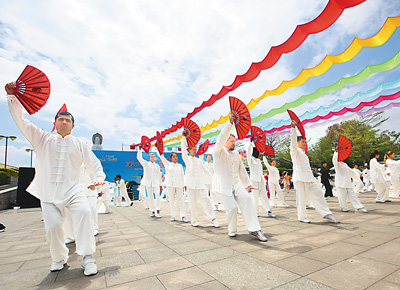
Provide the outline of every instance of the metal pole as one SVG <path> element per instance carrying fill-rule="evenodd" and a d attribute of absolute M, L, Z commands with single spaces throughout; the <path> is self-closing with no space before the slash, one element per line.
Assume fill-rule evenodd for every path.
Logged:
<path fill-rule="evenodd" d="M 8 139 L 10 137 L 5 137 L 6 139 L 5 154 L 5 168 L 6 170 L 7 162 L 7 153 Z"/>
<path fill-rule="evenodd" d="M 31 159 L 30 166 L 32 169 L 32 162 L 33 154 L 33 150 L 31 150 Z"/>

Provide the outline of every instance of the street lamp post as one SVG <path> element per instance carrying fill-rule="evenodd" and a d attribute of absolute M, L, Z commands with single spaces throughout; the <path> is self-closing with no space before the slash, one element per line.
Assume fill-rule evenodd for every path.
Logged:
<path fill-rule="evenodd" d="M 7 156 L 8 140 L 9 138 L 14 141 L 17 137 L 15 136 L 8 136 L 0 135 L 0 140 L 3 140 L 1 139 L 6 138 L 5 154 L 5 163 L 4 167 L 6 168 L 7 164 Z"/>
<path fill-rule="evenodd" d="M 30 152 L 31 154 L 30 167 L 32 167 L 32 161 L 34 149 L 26 149 L 26 152 Z"/>

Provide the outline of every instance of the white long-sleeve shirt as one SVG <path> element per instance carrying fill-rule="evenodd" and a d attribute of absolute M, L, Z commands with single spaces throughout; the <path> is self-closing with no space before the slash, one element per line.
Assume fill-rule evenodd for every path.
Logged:
<path fill-rule="evenodd" d="M 386 161 L 387 166 L 388 165 L 387 169 L 387 173 L 390 173 L 390 178 L 394 180 L 399 180 L 400 178 L 400 160 L 396 160 L 388 159 Z"/>
<path fill-rule="evenodd" d="M 168 161 L 164 156 L 159 154 L 159 156 L 163 163 L 165 168 L 166 173 L 165 176 L 165 186 L 170 187 L 176 187 L 183 188 L 184 184 L 184 172 L 183 167 L 181 164 Z"/>
<path fill-rule="evenodd" d="M 279 171 L 276 167 L 269 164 L 267 158 L 264 156 L 263 155 L 263 160 L 268 170 L 269 174 L 268 178 L 268 182 L 272 184 L 279 184 L 279 183 L 280 178 Z"/>
<path fill-rule="evenodd" d="M 208 169 L 203 162 L 203 161 L 195 157 L 189 156 L 187 152 L 186 139 L 185 137 L 182 137 L 181 143 L 182 157 L 185 163 L 186 167 L 185 177 L 184 182 L 185 186 L 191 189 L 206 189 L 205 183 L 206 178 L 212 178 L 211 174 Z"/>
<path fill-rule="evenodd" d="M 139 162 L 142 166 L 144 171 L 143 176 L 141 183 L 148 187 L 154 187 L 161 186 L 162 182 L 161 177 L 162 179 L 161 171 L 159 165 L 154 162 L 144 160 L 142 156 L 142 151 L 143 150 L 139 149 L 137 156 Z"/>
<path fill-rule="evenodd" d="M 372 158 L 370 161 L 370 170 L 371 182 L 375 184 L 376 183 L 381 183 L 385 182 L 385 167 L 383 164 L 379 164 L 379 163 L 376 158 Z"/>
<path fill-rule="evenodd" d="M 117 181 L 116 182 L 117 195 L 119 195 L 123 196 L 123 194 L 129 195 L 128 194 L 126 184 L 124 180 L 122 179 L 121 179 Z"/>
<path fill-rule="evenodd" d="M 22 106 L 14 95 L 7 95 L 9 110 L 18 128 L 25 137 L 32 145 L 36 153 L 36 161 L 35 176 L 27 191 L 34 196 L 44 202 L 60 204 L 64 202 L 77 193 L 81 191 L 81 186 L 79 182 L 80 167 L 83 162 L 87 171 L 95 176 L 96 182 L 100 182 L 104 180 L 105 176 L 100 162 L 85 142 L 71 135 L 63 137 L 59 134 L 53 135 L 42 130 L 27 120 L 24 115 Z"/>
<path fill-rule="evenodd" d="M 239 186 L 249 187 L 251 184 L 250 180 L 242 161 L 237 151 L 229 151 L 224 145 L 228 139 L 233 125 L 228 123 L 222 130 L 216 141 L 213 152 L 215 173 L 212 187 L 214 192 L 227 196 L 232 196 Z"/>
<path fill-rule="evenodd" d="M 213 163 L 205 161 L 204 162 L 203 155 L 200 155 L 199 158 L 204 164 L 207 168 L 211 175 L 211 177 L 207 175 L 206 177 L 205 184 L 207 185 L 211 185 L 213 180 L 214 172 L 214 167 Z"/>
<path fill-rule="evenodd" d="M 350 168 L 346 163 L 338 161 L 338 152 L 334 152 L 332 160 L 333 164 L 334 165 L 336 174 L 335 175 L 335 186 L 339 188 L 353 188 L 353 184 L 351 180 L 351 179 L 355 180 L 355 184 L 361 182 L 360 177 L 360 175 Z"/>
<path fill-rule="evenodd" d="M 249 142 L 247 157 L 248 165 L 250 169 L 250 181 L 263 182 L 264 182 L 265 185 L 265 181 L 263 173 L 263 167 L 260 159 L 256 158 L 252 156 L 253 152 L 253 148 L 254 146 L 252 142 Z"/>
<path fill-rule="evenodd" d="M 304 150 L 297 147 L 297 136 L 296 129 L 292 127 L 291 132 L 291 138 L 290 153 L 293 164 L 293 176 L 292 178 L 294 183 L 299 181 L 304 182 L 316 182 L 316 181 L 311 170 L 309 159 Z"/>

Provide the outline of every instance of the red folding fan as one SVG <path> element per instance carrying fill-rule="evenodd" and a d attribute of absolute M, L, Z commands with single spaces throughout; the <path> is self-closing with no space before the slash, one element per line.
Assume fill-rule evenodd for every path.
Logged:
<path fill-rule="evenodd" d="M 22 105 L 27 111 L 31 115 L 40 110 L 44 106 L 47 101 L 49 97 L 50 91 L 50 83 L 46 75 L 41 71 L 33 66 L 27 65 L 23 72 L 19 77 L 16 82 L 16 87 L 12 89 L 14 94 Z"/>
<path fill-rule="evenodd" d="M 237 133 L 239 139 L 243 139 L 248 133 L 250 131 L 251 123 L 251 119 L 250 114 L 248 109 L 244 103 L 238 99 L 234 97 L 229 97 L 229 100 L 231 112 L 235 115 L 235 119 L 234 121 Z"/>
<path fill-rule="evenodd" d="M 296 125 L 301 134 L 304 139 L 306 138 L 305 135 L 305 131 L 303 126 L 300 120 L 294 112 L 290 110 L 287 110 L 288 113 L 291 119 L 292 120 L 296 122 Z"/>
<path fill-rule="evenodd" d="M 264 148 L 264 154 L 268 156 L 275 156 L 275 152 L 272 146 L 268 145 L 265 144 L 264 146 L 265 150 Z"/>
<path fill-rule="evenodd" d="M 144 136 L 142 136 L 141 140 L 141 144 L 139 145 L 141 149 L 142 149 L 147 153 L 149 153 L 151 146 L 150 139 L 148 137 Z"/>
<path fill-rule="evenodd" d="M 58 111 L 56 115 L 62 111 L 67 111 L 67 108 L 65 102 L 63 105 Z M 52 131 L 51 131 L 52 133 L 55 129 L 55 125 L 54 124 Z"/>
<path fill-rule="evenodd" d="M 157 131 L 156 134 L 156 141 L 155 145 L 160 155 L 164 154 L 163 153 L 163 142 L 162 137 L 159 131 Z"/>
<path fill-rule="evenodd" d="M 201 132 L 199 126 L 193 121 L 187 118 L 183 118 L 182 120 L 183 126 L 183 136 L 185 136 L 187 140 L 188 146 L 188 148 L 191 148 L 197 144 L 200 139 L 201 135 Z"/>
<path fill-rule="evenodd" d="M 202 155 L 208 150 L 209 146 L 209 140 L 207 139 L 204 143 L 200 145 L 198 150 L 196 154 L 197 155 Z"/>
<path fill-rule="evenodd" d="M 253 141 L 256 147 L 256 148 L 259 152 L 263 152 L 263 150 L 265 150 L 266 135 L 264 131 L 258 127 L 254 126 L 251 126 L 251 141 Z"/>
<path fill-rule="evenodd" d="M 352 146 L 351 141 L 346 137 L 342 135 L 339 135 L 338 146 L 338 162 L 346 160 L 350 155 L 351 154 Z"/>

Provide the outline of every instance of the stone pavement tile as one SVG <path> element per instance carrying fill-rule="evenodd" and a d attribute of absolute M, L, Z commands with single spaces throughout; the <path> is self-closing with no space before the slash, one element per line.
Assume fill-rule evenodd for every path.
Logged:
<path fill-rule="evenodd" d="M 128 245 L 130 245 L 129 241 L 125 239 L 124 240 L 122 236 L 119 240 L 115 240 L 111 242 L 98 241 L 96 244 L 96 249 L 102 249 L 120 247 L 125 247 Z"/>
<path fill-rule="evenodd" d="M 49 269 L 52 262 L 50 255 L 49 253 L 49 256 L 45 258 L 40 259 L 36 259 L 27 261 L 20 267 L 19 271 L 23 271 L 25 270 L 38 268 L 43 267 Z"/>
<path fill-rule="evenodd" d="M 342 242 L 338 242 L 333 244 L 327 245 L 313 250 L 306 253 L 302 254 L 302 256 L 330 264 L 334 264 L 351 257 L 359 254 L 370 249 L 364 246 L 352 244 Z"/>
<path fill-rule="evenodd" d="M 102 289 L 106 287 L 105 277 L 104 273 L 99 273 L 95 275 L 87 277 L 86 276 L 74 279 L 70 279 L 70 280 L 51 283 L 45 285 L 41 285 L 31 289 L 40 290 L 65 290 L 80 289 L 78 290 L 85 289 Z"/>
<path fill-rule="evenodd" d="M 370 223 L 379 225 L 382 224 L 395 224 L 399 222 L 400 222 L 400 216 L 396 215 L 397 216 L 387 216 L 375 219 L 370 220 Z"/>
<path fill-rule="evenodd" d="M 212 277 L 201 270 L 197 267 L 191 267 L 180 270 L 164 274 L 158 275 L 157 277 L 162 283 L 166 289 L 171 290 L 177 290 L 186 288 L 214 280 Z"/>
<path fill-rule="evenodd" d="M 365 232 L 369 231 L 374 232 L 392 234 L 398 232 L 398 227 L 394 225 L 378 225 L 367 223 L 361 223 L 359 224 L 358 225 L 360 230 L 364 230 Z"/>
<path fill-rule="evenodd" d="M 312 250 L 316 248 L 315 246 L 308 245 L 300 243 L 295 241 L 296 242 L 289 242 L 279 245 L 272 247 L 273 249 L 277 248 L 276 249 L 290 253 L 301 254 Z"/>
<path fill-rule="evenodd" d="M 392 283 L 399 284 L 400 286 L 400 270 L 398 271 L 397 271 L 393 273 L 384 279 L 384 280 Z"/>
<path fill-rule="evenodd" d="M 297 274 L 304 276 L 317 271 L 326 267 L 330 265 L 328 264 L 314 260 L 298 255 L 274 262 L 273 264 L 279 267 Z"/>
<path fill-rule="evenodd" d="M 270 245 L 274 245 L 274 246 L 282 244 L 287 242 L 296 241 L 300 240 L 300 239 L 309 237 L 309 234 L 301 233 L 298 231 L 293 231 L 295 232 L 291 232 L 282 234 L 274 234 L 274 235 L 270 237 L 268 232 L 264 234 L 268 237 L 268 244 Z"/>
<path fill-rule="evenodd" d="M 189 262 L 185 259 L 181 257 L 177 258 L 169 259 L 130 267 L 118 269 L 111 271 L 106 272 L 106 276 L 107 286 L 112 286 L 141 279 L 174 271 L 194 266 Z"/>
<path fill-rule="evenodd" d="M 5 258 L 0 259 L 0 265 L 10 264 L 12 263 L 28 261 L 30 260 L 43 258 L 51 256 L 49 252 L 41 252 L 39 253 L 33 253 L 20 255 L 16 255 Z"/>
<path fill-rule="evenodd" d="M 280 225 L 276 225 L 267 227 L 264 228 L 264 232 L 270 234 L 274 234 L 274 235 L 287 233 L 296 231 L 298 228 L 293 226 L 289 226 L 282 224 L 278 224 Z"/>
<path fill-rule="evenodd" d="M 21 250 L 27 248 L 35 247 L 48 246 L 48 245 L 44 238 L 43 237 L 43 241 L 35 242 L 36 243 L 30 242 L 29 243 L 25 241 L 21 243 L 18 244 L 14 242 L 12 247 L 8 250 Z M 2 247 L 2 245 L 0 242 L 0 246 Z"/>
<path fill-rule="evenodd" d="M 0 274 L 0 283 L 1 289 L 14 290 L 21 289 L 25 289 L 39 285 L 43 286 L 43 285 L 54 282 L 57 276 L 57 272 L 50 272 L 48 268 L 40 268 L 36 269 L 32 269 L 24 271 L 19 271 L 10 273 L 6 273 Z"/>
<path fill-rule="evenodd" d="M 241 255 L 205 264 L 199 266 L 201 269 L 229 288 L 234 289 L 268 289 L 279 286 L 293 280 L 297 279 L 299 276 L 288 271 L 245 255 Z"/>
<path fill-rule="evenodd" d="M 157 278 L 158 277 L 152 276 L 154 277 L 151 277 L 122 284 L 110 287 L 107 287 L 107 289 L 114 290 L 141 290 L 145 289 L 154 290 L 165 290 L 165 288 L 162 284 Z"/>
<path fill-rule="evenodd" d="M 356 235 L 350 238 L 346 239 L 343 240 L 343 242 L 361 245 L 369 247 L 374 247 L 385 243 L 398 237 L 398 235 L 389 234 L 372 232 L 366 232 L 359 235 Z"/>
<path fill-rule="evenodd" d="M 21 266 L 22 266 L 23 262 L 19 262 L 15 263 L 2 265 L 0 265 L 0 274 L 3 273 L 8 273 L 17 271 Z"/>
<path fill-rule="evenodd" d="M 367 288 L 367 290 L 383 290 L 381 289 L 388 290 L 398 290 L 400 287 L 400 285 L 385 281 L 380 281 L 375 284 Z"/>
<path fill-rule="evenodd" d="M 298 240 L 298 242 L 305 244 L 310 245 L 317 247 L 321 247 L 326 245 L 331 244 L 344 239 L 348 238 L 352 236 L 352 234 L 348 233 L 327 232 L 316 236 L 314 236 Z"/>
<path fill-rule="evenodd" d="M 180 255 L 185 255 L 198 252 L 205 251 L 221 247 L 221 245 L 217 244 L 205 239 L 198 239 L 194 240 L 185 242 L 181 242 L 176 244 L 169 245 L 169 247 Z"/>
<path fill-rule="evenodd" d="M 208 282 L 202 284 L 187 288 L 184 290 L 230 290 L 226 286 L 219 282 L 215 280 Z"/>
<path fill-rule="evenodd" d="M 296 253 L 291 253 L 283 249 L 276 247 L 270 247 L 267 249 L 265 249 L 251 252 L 246 255 L 248 255 L 264 262 L 270 263 L 290 257 L 296 255 Z"/>
<path fill-rule="evenodd" d="M 344 289 L 348 290 L 357 289 L 365 289 L 399 269 L 399 267 L 397 266 L 361 257 L 353 257 L 351 258 L 316 272 L 309 275 L 307 277 L 313 280 L 337 289 Z"/>
<path fill-rule="evenodd" d="M 161 246 L 144 249 L 137 250 L 138 253 L 141 257 L 146 263 L 149 263 L 161 260 L 169 259 L 174 258 L 180 256 L 176 252 L 167 247 L 168 246 L 161 245 Z"/>
<path fill-rule="evenodd" d="M 30 254 L 34 253 L 38 248 L 38 246 L 33 246 L 35 247 L 30 247 L 22 249 L 16 250 L 14 250 L 0 251 L 0 259 L 6 259 L 11 256 Z"/>
<path fill-rule="evenodd" d="M 224 259 L 238 255 L 240 255 L 240 253 L 233 250 L 227 247 L 222 247 L 224 248 L 219 248 L 201 252 L 185 255 L 184 257 L 192 263 L 196 265 L 198 265 Z"/>
<path fill-rule="evenodd" d="M 299 225 L 302 225 L 302 229 L 298 230 L 299 233 L 309 234 L 309 237 L 316 235 L 320 235 L 320 234 L 334 230 L 333 228 L 327 225 L 323 225 L 315 224 L 311 223 L 309 224 L 298 222 Z"/>
<path fill-rule="evenodd" d="M 372 249 L 361 254 L 359 255 L 362 257 L 369 258 L 378 261 L 395 264 L 396 265 L 400 265 L 400 239 L 396 239 L 396 240 L 391 241 L 376 247 Z"/>
<path fill-rule="evenodd" d="M 255 241 L 244 242 L 230 246 L 231 249 L 242 253 L 247 253 L 260 250 L 269 248 L 269 243 L 260 242 L 257 240 L 253 240 Z"/>
<path fill-rule="evenodd" d="M 253 237 L 246 232 L 245 234 L 240 234 L 239 231 L 237 237 L 233 239 L 231 238 L 226 234 L 208 238 L 206 239 L 208 240 L 221 245 L 222 246 L 229 246 L 244 242 L 241 240 L 242 236 L 246 236 L 243 238 L 248 239 L 247 235 Z"/>
<path fill-rule="evenodd" d="M 326 285 L 319 283 L 307 278 L 303 277 L 290 282 L 276 288 L 272 288 L 275 290 L 297 290 L 301 289 L 314 290 L 318 289 L 319 290 L 337 290 Z"/>
<path fill-rule="evenodd" d="M 135 239 L 129 239 L 130 245 L 126 247 L 129 248 L 131 250 L 137 250 L 141 249 L 157 247 L 162 245 L 162 243 L 153 237 L 149 236 L 150 237 L 143 237 Z"/>
<path fill-rule="evenodd" d="M 179 232 L 172 234 L 159 235 L 155 235 L 154 237 L 164 244 L 167 245 L 179 243 L 184 243 L 198 239 L 199 238 L 195 235 L 181 231 L 180 229 Z"/>

